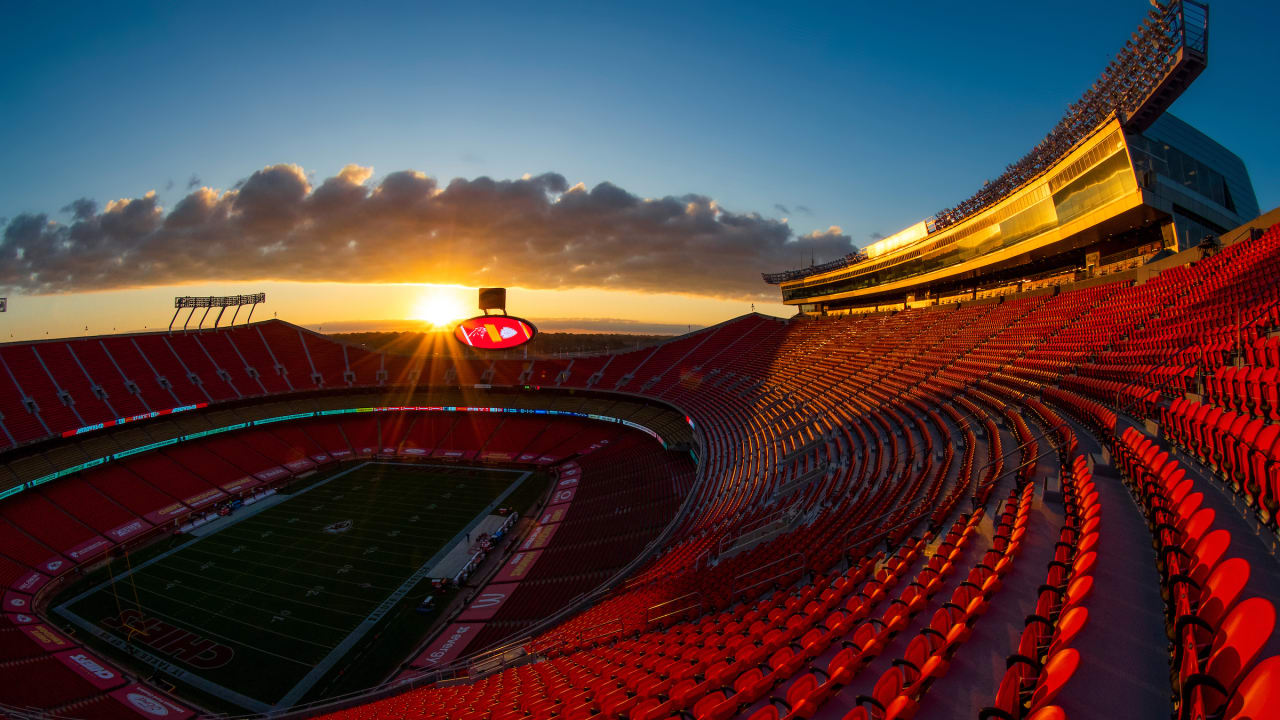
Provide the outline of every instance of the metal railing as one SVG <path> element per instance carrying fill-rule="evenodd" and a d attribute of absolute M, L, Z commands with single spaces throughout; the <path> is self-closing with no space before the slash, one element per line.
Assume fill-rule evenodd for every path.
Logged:
<path fill-rule="evenodd" d="M 699 591 L 693 591 L 681 596 L 648 607 L 645 611 L 645 625 L 669 617 L 685 613 L 696 608 L 706 608 L 706 597 Z M 695 598 L 699 598 L 696 603 L 688 604 L 671 611 L 652 616 L 652 611 L 679 602 Z"/>

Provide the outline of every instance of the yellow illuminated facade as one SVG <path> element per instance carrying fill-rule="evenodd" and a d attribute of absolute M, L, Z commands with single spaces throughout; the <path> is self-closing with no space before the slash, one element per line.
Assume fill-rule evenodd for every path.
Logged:
<path fill-rule="evenodd" d="M 782 301 L 810 314 L 857 307 L 916 304 L 966 291 L 976 299 L 985 286 L 1025 282 L 1034 277 L 1091 272 L 1100 257 L 1117 257 L 1136 247 L 1149 254 L 1163 247 L 1177 248 L 1180 236 L 1173 222 L 1188 213 L 1209 230 L 1230 228 L 1239 218 L 1235 207 L 1221 206 L 1221 200 L 1205 202 L 1197 191 L 1195 202 L 1169 189 L 1131 151 L 1130 140 L 1138 140 L 1145 149 L 1153 142 L 1139 134 L 1128 135 L 1114 116 L 1043 173 L 985 210 L 938 231 L 926 220 L 865 248 L 866 259 L 847 267 L 781 283 Z M 1197 134 L 1191 127 L 1174 119 L 1168 121 Z M 1198 212 L 1185 209 L 1193 204 Z"/>

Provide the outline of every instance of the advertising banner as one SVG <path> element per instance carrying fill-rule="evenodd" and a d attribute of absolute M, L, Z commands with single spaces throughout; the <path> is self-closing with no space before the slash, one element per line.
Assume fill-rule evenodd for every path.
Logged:
<path fill-rule="evenodd" d="M 64 637 L 48 625 L 41 623 L 32 623 L 20 627 L 21 631 L 30 639 L 46 652 L 55 652 L 76 647 L 75 643 Z"/>
<path fill-rule="evenodd" d="M 189 510 L 186 506 L 180 503 L 176 503 L 148 513 L 143 518 L 155 525 L 162 525 L 175 518 L 186 514 Z"/>
<path fill-rule="evenodd" d="M 11 583 L 10 587 L 15 590 L 24 593 L 34 595 L 37 590 L 45 585 L 49 582 L 49 578 L 39 572 L 31 571 Z"/>
<path fill-rule="evenodd" d="M 283 467 L 276 466 L 259 472 L 253 473 L 255 477 L 264 482 L 269 482 L 286 476 L 290 473 Z"/>
<path fill-rule="evenodd" d="M 128 538 L 146 531 L 152 527 L 140 517 L 122 525 L 107 532 L 107 536 L 118 543 Z"/>
<path fill-rule="evenodd" d="M 112 546 L 113 542 L 101 536 L 95 536 L 71 548 L 66 554 L 78 563 L 95 556 L 103 552 Z"/>
<path fill-rule="evenodd" d="M 452 623 L 410 664 L 414 668 L 431 668 L 447 664 L 461 655 L 477 632 L 485 625 L 481 622 Z"/>
<path fill-rule="evenodd" d="M 558 505 L 567 504 L 571 502 L 576 494 L 577 488 L 576 486 L 554 490 L 548 502 L 549 505 Z"/>
<path fill-rule="evenodd" d="M 125 684 L 125 680 L 119 672 L 82 649 L 66 650 L 53 656 L 65 665 L 100 690 L 108 690 Z"/>
<path fill-rule="evenodd" d="M 3 609 L 5 612 L 18 613 L 28 613 L 32 611 L 31 602 L 31 597 L 25 594 L 10 590 L 5 592 L 3 599 Z"/>
<path fill-rule="evenodd" d="M 156 691 L 139 684 L 132 684 L 111 692 L 110 697 L 124 707 L 135 712 L 140 716 L 146 718 L 164 718 L 168 720 L 187 720 L 195 715 L 194 711 L 188 709 L 174 702 Z"/>
<path fill-rule="evenodd" d="M 246 476 L 222 485 L 222 489 L 228 493 L 233 494 L 260 484 L 258 480 L 251 476 Z"/>
<path fill-rule="evenodd" d="M 563 504 L 552 507 L 548 507 L 539 518 L 539 524 L 546 525 L 561 522 L 567 514 L 568 508 L 568 504 Z"/>
<path fill-rule="evenodd" d="M 457 617 L 461 621 L 482 621 L 491 619 L 513 594 L 519 584 L 517 581 L 510 583 L 490 583 L 476 594 L 465 610 Z"/>
<path fill-rule="evenodd" d="M 542 525 L 536 526 L 522 542 L 519 547 L 519 551 L 525 551 L 544 548 L 550 543 L 552 537 L 559 527 L 559 523 L 558 524 Z"/>
<path fill-rule="evenodd" d="M 225 493 L 217 489 L 211 489 L 183 500 L 183 503 L 194 509 L 210 504 L 225 496 Z"/>
<path fill-rule="evenodd" d="M 513 554 L 503 565 L 493 579 L 495 583 L 518 581 L 526 578 L 543 551 L 538 549 L 533 551 L 519 552 Z"/>

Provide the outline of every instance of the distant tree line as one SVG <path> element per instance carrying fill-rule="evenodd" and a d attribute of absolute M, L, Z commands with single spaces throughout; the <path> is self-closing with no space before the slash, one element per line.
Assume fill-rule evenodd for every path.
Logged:
<path fill-rule="evenodd" d="M 477 351 L 454 341 L 450 334 L 437 332 L 393 331 L 333 333 L 329 336 L 339 341 L 376 351 L 410 355 L 426 352 L 430 354 L 472 354 L 491 358 L 514 357 L 546 357 L 626 351 L 651 346 L 676 337 L 672 335 L 642 335 L 638 334 L 541 332 L 526 346 L 505 352 Z"/>

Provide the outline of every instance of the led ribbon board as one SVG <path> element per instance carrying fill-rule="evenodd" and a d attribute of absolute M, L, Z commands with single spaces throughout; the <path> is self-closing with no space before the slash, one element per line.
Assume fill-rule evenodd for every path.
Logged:
<path fill-rule="evenodd" d="M 275 423 L 300 419 L 362 413 L 391 412 L 435 412 L 496 413 L 572 417 L 619 424 L 644 433 L 652 438 L 666 449 L 668 445 L 657 432 L 645 426 L 625 419 L 583 412 L 540 409 L 472 406 L 380 406 L 317 411 L 292 414 L 261 419 L 210 429 L 133 448 L 85 462 L 35 479 L 0 492 L 0 500 L 60 478 L 116 460 L 149 451 L 222 433 Z"/>
<path fill-rule="evenodd" d="M 72 430 L 62 431 L 61 437 L 66 438 L 106 428 L 187 411 L 206 408 L 209 403 L 198 403 L 196 404 L 150 412 L 137 415 L 109 420 Z"/>
<path fill-rule="evenodd" d="M 516 317 L 503 315 L 482 315 L 462 321 L 454 328 L 454 336 L 461 343 L 470 347 L 487 350 L 498 350 L 515 348 L 528 342 L 536 335 L 537 330 L 530 322 Z"/>

